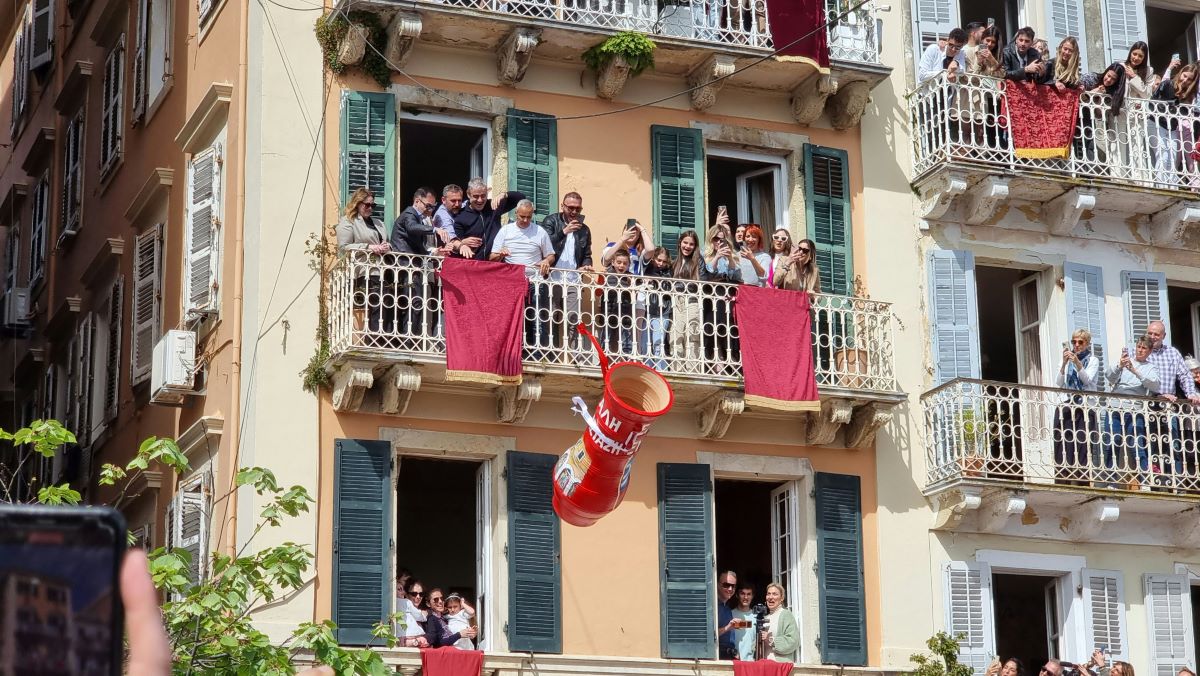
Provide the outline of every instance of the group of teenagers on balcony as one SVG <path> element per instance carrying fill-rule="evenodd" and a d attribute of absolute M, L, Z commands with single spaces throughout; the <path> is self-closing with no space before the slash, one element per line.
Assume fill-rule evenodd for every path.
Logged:
<path fill-rule="evenodd" d="M 1191 356 L 1184 357 L 1176 348 L 1165 343 L 1166 328 L 1162 321 L 1152 321 L 1132 348 L 1123 348 L 1119 356 L 1109 355 L 1104 369 L 1089 331 L 1078 328 L 1063 350 L 1054 385 L 1071 391 L 1055 412 L 1053 437 L 1057 483 L 1148 490 L 1200 491 L 1200 466 L 1196 463 L 1200 435 L 1200 407 L 1200 361 Z M 1120 396 L 1102 397 L 1089 394 L 1106 392 Z M 1153 397 L 1150 401 L 1121 397 Z M 1188 406 L 1176 405 L 1182 399 Z"/>
<path fill-rule="evenodd" d="M 1007 46 L 997 26 L 973 22 L 925 48 L 916 79 L 921 85 L 943 73 L 949 82 L 967 86 L 937 105 L 949 115 L 951 140 L 990 149 L 1005 149 L 1007 137 L 999 98 L 1004 80 L 1030 82 L 1062 91 L 1070 89 L 1084 93 L 1073 148 L 1075 158 L 1090 164 L 1095 171 L 1112 171 L 1117 162 L 1124 168 L 1119 176 L 1159 187 L 1200 187 L 1200 153 L 1195 142 L 1200 133 L 1200 107 L 1195 107 L 1200 63 L 1183 64 L 1176 53 L 1161 76 L 1153 71 L 1147 42 L 1134 42 L 1123 61 L 1115 61 L 1099 72 L 1083 72 L 1079 41 L 1071 35 L 1062 39 L 1052 55 L 1045 40 L 1036 38 L 1033 28 L 1021 27 Z"/>
<path fill-rule="evenodd" d="M 421 187 L 395 221 L 389 235 L 376 212 L 376 194 L 362 186 L 352 192 L 336 232 L 339 252 L 359 250 L 374 255 L 381 265 L 361 265 L 355 279 L 354 306 L 363 310 L 366 327 L 385 347 L 390 337 L 438 333 L 440 285 L 434 270 L 436 258 L 457 257 L 524 265 L 529 282 L 524 330 L 526 360 L 547 361 L 551 350 L 569 344 L 568 354 L 589 354 L 575 328 L 581 320 L 592 328 L 607 350 L 643 359 L 660 370 L 670 359 L 699 368 L 704 359 L 737 361 L 739 348 L 731 308 L 732 287 L 702 282 L 721 282 L 820 292 L 820 279 L 815 244 L 807 238 L 794 243 L 788 230 L 779 227 L 768 236 L 758 224 L 732 225 L 726 208 L 720 207 L 703 243 L 694 229 L 679 233 L 674 251 L 655 245 L 648 229 L 634 218 L 627 221 L 616 241 L 606 242 L 597 261 L 593 257 L 592 233 L 583 213 L 583 198 L 577 191 L 565 194 L 557 210 L 535 223 L 536 205 L 521 192 L 509 191 L 490 197 L 487 183 L 476 177 L 464 188 L 452 184 L 442 188 L 440 205 L 433 191 Z M 502 215 L 511 212 L 513 220 L 503 225 Z"/>

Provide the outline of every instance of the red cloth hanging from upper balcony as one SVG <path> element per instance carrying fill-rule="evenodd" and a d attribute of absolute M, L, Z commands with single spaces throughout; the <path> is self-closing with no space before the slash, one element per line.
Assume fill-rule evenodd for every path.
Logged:
<path fill-rule="evenodd" d="M 798 57 L 812 61 L 824 68 L 829 66 L 829 57 L 824 0 L 766 0 L 767 11 L 773 45 L 781 57 Z"/>
<path fill-rule="evenodd" d="M 1067 88 L 1060 92 L 1052 86 L 1006 80 L 1003 114 L 1008 121 L 1012 136 L 1014 152 L 1017 157 L 1039 159 L 1053 158 L 1066 159 L 1069 155 L 1079 115 L 1080 90 Z"/>
<path fill-rule="evenodd" d="M 820 410 L 820 401 L 815 379 L 809 296 L 807 292 L 750 286 L 739 286 L 734 306 L 740 345 L 746 403 L 759 407 L 790 411 Z"/>
<path fill-rule="evenodd" d="M 476 650 L 462 650 L 452 647 L 443 647 L 434 649 L 428 648 L 421 650 L 422 676 L 480 676 L 483 663 L 483 652 Z"/>
<path fill-rule="evenodd" d="M 445 315 L 447 381 L 466 381 L 493 384 L 519 384 L 522 379 L 521 359 L 525 302 L 528 286 L 524 267 L 500 262 L 479 261 L 448 257 L 443 260 L 440 274 L 442 282 L 442 299 Z"/>

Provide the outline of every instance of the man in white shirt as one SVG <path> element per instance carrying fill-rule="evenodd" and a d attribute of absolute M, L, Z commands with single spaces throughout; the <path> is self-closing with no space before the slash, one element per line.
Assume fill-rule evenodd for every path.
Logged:
<path fill-rule="evenodd" d="M 958 72 L 966 72 L 965 55 L 962 50 L 968 40 L 967 32 L 959 27 L 950 31 L 944 48 L 936 43 L 929 45 L 923 53 L 918 72 L 918 83 L 925 82 L 946 70 L 949 81 L 955 80 Z"/>
<path fill-rule="evenodd" d="M 540 226 L 533 222 L 534 205 L 529 199 L 522 199 L 515 208 L 515 220 L 501 228 L 493 244 L 490 260 L 526 266 L 525 274 L 530 281 L 526 302 L 525 348 L 549 348 L 550 342 L 552 308 L 550 303 L 549 284 L 544 278 L 548 277 L 555 258 L 554 249 L 549 236 Z M 542 350 L 534 349 L 526 353 L 531 361 L 541 361 L 545 356 Z M 535 279 L 538 274 L 544 279 Z"/>

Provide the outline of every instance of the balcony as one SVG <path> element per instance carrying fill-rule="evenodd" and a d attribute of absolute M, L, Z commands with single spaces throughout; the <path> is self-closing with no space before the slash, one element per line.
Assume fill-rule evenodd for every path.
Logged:
<path fill-rule="evenodd" d="M 1200 527 L 1193 513 L 1200 496 L 1200 464 L 1196 461 L 1200 434 L 1200 411 L 1188 404 L 1153 398 L 1074 392 L 1054 388 L 958 378 L 927 392 L 921 399 L 925 425 L 926 479 L 925 492 L 938 506 L 936 528 L 1082 541 L 1104 541 L 1191 547 L 1200 545 Z"/>
<path fill-rule="evenodd" d="M 1192 157 L 1198 146 L 1188 133 L 1180 148 L 1164 148 L 1174 160 L 1160 170 L 1154 166 L 1160 145 L 1152 130 L 1162 121 L 1191 128 L 1193 117 L 1187 107 L 1171 109 L 1161 102 L 1130 98 L 1125 100 L 1124 113 L 1114 118 L 1109 111 L 1110 96 L 1085 92 L 1081 97 L 1074 140 L 1067 159 L 1018 158 L 1012 146 L 1003 81 L 976 75 L 962 75 L 952 84 L 944 73 L 918 86 L 908 97 L 913 149 L 913 184 L 921 199 L 920 214 L 927 221 L 944 220 L 975 225 L 998 223 L 1011 206 L 1030 218 L 1013 220 L 1013 226 L 1032 228 L 1058 235 L 1071 235 L 1083 215 L 1102 211 L 1122 220 L 1146 218 L 1156 244 L 1167 245 L 1182 243 L 1188 226 L 1200 221 L 1200 168 Z"/>
<path fill-rule="evenodd" d="M 891 69 L 880 64 L 879 23 L 873 3 L 855 8 L 851 0 L 826 0 L 826 17 L 840 20 L 828 29 L 831 67 L 827 73 L 808 61 L 773 58 L 761 60 L 774 49 L 767 0 L 363 0 L 353 3 L 354 9 L 376 12 L 388 27 L 387 57 L 394 67 L 403 67 L 418 43 L 497 54 L 497 80 L 510 87 L 521 81 L 533 58 L 582 65 L 581 53 L 620 30 L 648 33 L 656 42 L 655 74 L 685 78 L 694 110 L 711 108 L 725 84 L 747 89 L 791 92 L 793 116 L 803 124 L 812 124 L 827 108 L 833 125 L 841 130 L 858 124 L 872 89 L 889 76 Z M 597 97 L 615 99 L 628 80 L 628 70 L 617 65 L 597 73 L 593 83 Z M 363 44 L 342 54 L 360 52 Z M 351 39 L 362 41 L 352 30 Z"/>
<path fill-rule="evenodd" d="M 599 301 L 611 289 L 599 275 L 586 274 L 575 280 L 533 280 L 533 303 L 526 307 L 526 322 L 539 322 L 549 328 L 549 344 L 525 344 L 523 365 L 524 377 L 521 386 L 496 388 L 499 422 L 521 423 L 532 403 L 542 397 L 599 396 L 602 383 L 597 357 L 591 343 L 570 329 L 580 322 L 600 341 L 612 361 L 638 361 L 654 366 L 671 381 L 676 395 L 676 409 L 691 408 L 698 410 L 699 437 L 720 438 L 734 417 L 741 414 L 765 418 L 788 418 L 796 415 L 755 409 L 744 402 L 733 307 L 736 284 L 693 282 L 671 291 L 643 287 L 644 277 L 628 277 L 637 301 L 632 329 L 621 329 Z M 441 302 L 438 290 L 439 258 L 396 254 L 377 256 L 350 250 L 340 259 L 330 275 L 328 311 L 335 410 L 360 411 L 402 415 L 413 393 L 430 383 L 444 390 L 446 345 L 441 325 Z M 904 399 L 893 370 L 894 323 L 889 304 L 862 298 L 816 294 L 811 298 L 815 373 L 823 404 L 820 413 L 801 414 L 805 435 L 799 438 L 810 445 L 833 444 L 844 426 L 844 447 L 869 446 L 877 430 L 890 419 L 890 408 Z M 703 319 L 701 336 L 692 342 L 683 341 L 685 354 L 670 354 L 670 348 L 653 349 L 657 338 L 669 344 L 671 309 L 695 307 Z M 364 307 L 355 308 L 355 281 L 373 277 L 384 280 L 382 293 L 367 294 Z M 580 298 L 579 317 L 566 316 L 563 299 Z M 454 385 L 469 391 L 479 392 L 479 385 Z M 369 319 L 377 313 L 382 318 L 375 329 Z"/>

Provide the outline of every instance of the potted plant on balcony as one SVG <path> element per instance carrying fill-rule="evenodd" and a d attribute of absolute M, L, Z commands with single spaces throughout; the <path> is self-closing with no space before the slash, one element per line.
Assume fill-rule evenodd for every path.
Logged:
<path fill-rule="evenodd" d="M 982 477 L 986 469 L 987 450 L 990 446 L 990 434 L 988 428 L 987 416 L 972 405 L 959 410 L 957 419 L 958 425 L 958 438 L 962 440 L 963 447 L 959 462 L 964 477 Z"/>
<path fill-rule="evenodd" d="M 854 389 L 865 388 L 868 384 L 869 367 L 867 346 L 870 333 L 869 317 L 865 314 L 867 302 L 870 298 L 866 285 L 860 276 L 854 276 L 852 296 L 841 303 L 844 312 L 853 315 L 853 322 L 843 321 L 836 322 L 843 332 L 841 347 L 834 352 L 835 371 L 838 375 L 838 381 L 841 386 Z"/>
<path fill-rule="evenodd" d="M 623 87 L 629 77 L 635 77 L 654 65 L 654 57 L 655 43 L 643 34 L 631 31 L 625 31 L 612 36 L 582 53 L 582 59 L 588 68 L 597 74 L 597 96 L 611 100 Z"/>

